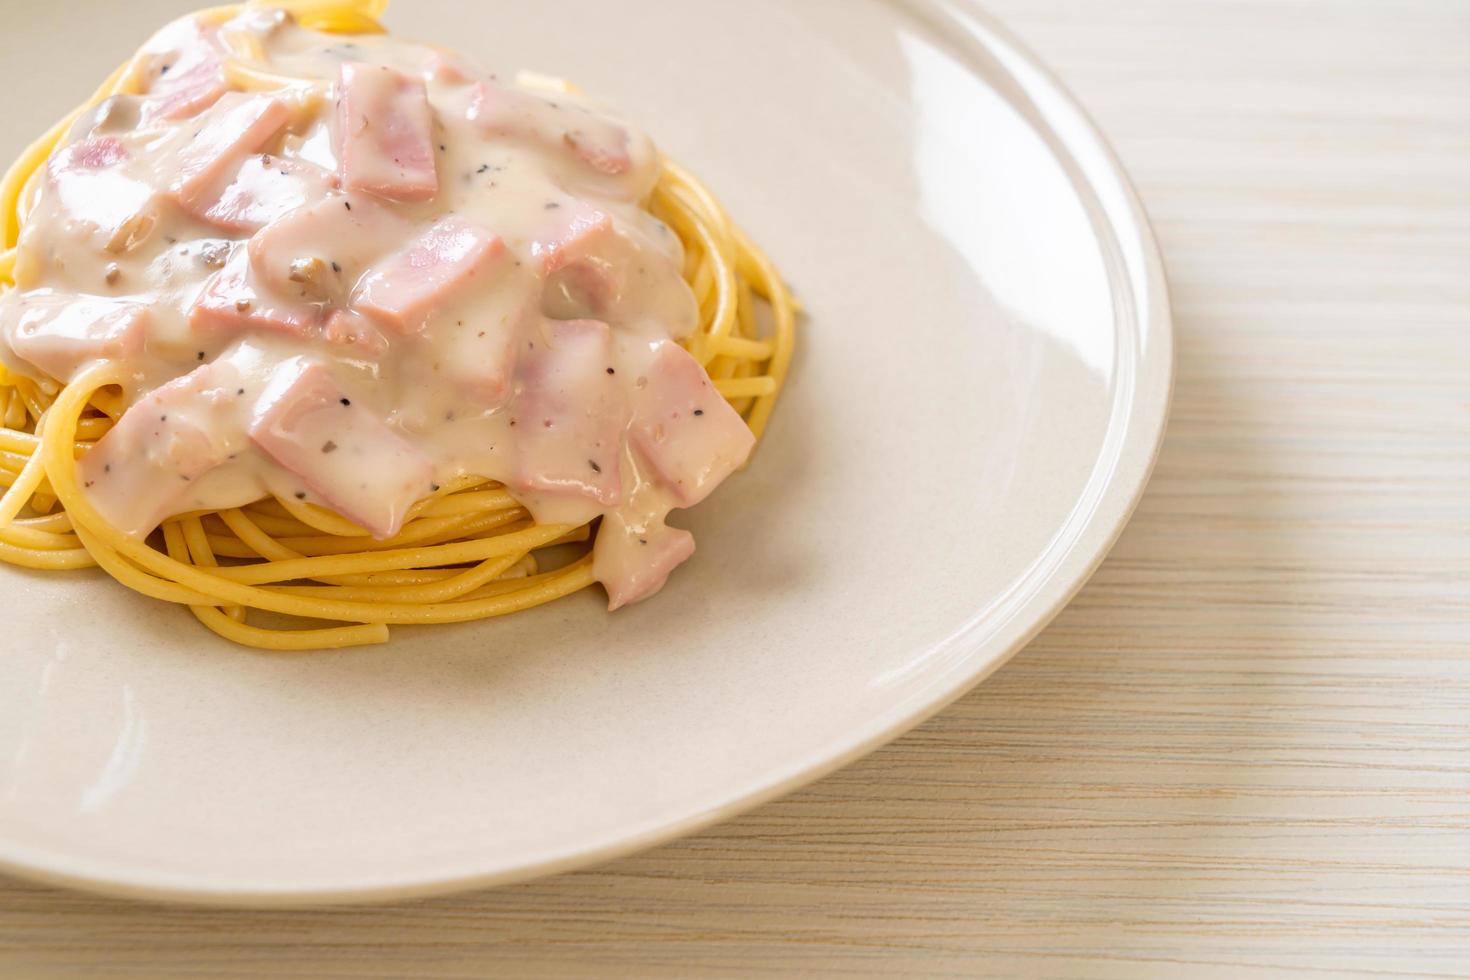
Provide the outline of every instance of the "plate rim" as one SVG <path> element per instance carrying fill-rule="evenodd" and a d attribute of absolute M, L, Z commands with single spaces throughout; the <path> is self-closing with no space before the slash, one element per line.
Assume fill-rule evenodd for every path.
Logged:
<path fill-rule="evenodd" d="M 968 651 L 956 662 L 961 674 L 928 682 L 919 696 L 896 702 L 860 729 L 829 741 L 782 768 L 735 790 L 720 801 L 673 820 L 657 820 L 555 852 L 448 875 L 405 876 L 370 885 L 305 885 L 293 888 L 210 887 L 186 874 L 108 874 L 105 868 L 89 872 L 82 866 L 96 861 L 0 841 L 0 871 L 21 879 L 121 898 L 190 905 L 261 909 L 332 905 L 361 905 L 428 897 L 509 885 L 595 866 L 686 836 L 737 816 L 827 776 L 917 727 L 968 693 L 1028 645 L 1069 604 L 1111 552 L 1144 495 L 1163 444 L 1175 383 L 1175 337 L 1167 274 L 1150 218 L 1125 167 L 1098 124 L 1058 76 L 996 17 L 974 0 L 881 0 L 898 6 L 937 5 L 956 9 L 974 30 L 975 40 L 991 53 L 1004 52 L 1029 71 L 1030 81 L 1007 71 L 1027 97 L 1039 95 L 1073 117 L 1066 132 L 1050 127 L 1091 189 L 1110 183 L 1124 208 L 1136 256 L 1125 268 L 1135 276 L 1135 321 L 1149 323 L 1148 348 L 1136 351 L 1135 360 L 1154 359 L 1161 374 L 1156 391 L 1146 389 L 1141 371 L 1128 393 L 1132 401 L 1116 457 L 1116 467 L 1094 509 L 1078 530 L 1072 545 L 1021 608 L 1045 601 L 1029 624 L 1006 636 L 1004 627 L 991 638 L 975 637 L 984 618 L 976 616 L 944 643 Z M 1089 149 L 1093 162 L 1084 164 L 1079 148 Z M 1108 225 L 1118 230 L 1118 215 L 1108 214 Z M 986 642 L 999 644 L 985 655 Z"/>

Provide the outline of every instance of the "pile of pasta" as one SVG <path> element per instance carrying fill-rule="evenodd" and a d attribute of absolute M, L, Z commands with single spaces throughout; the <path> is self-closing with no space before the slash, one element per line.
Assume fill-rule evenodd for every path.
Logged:
<path fill-rule="evenodd" d="M 415 506 L 398 535 L 379 541 L 342 516 L 306 502 L 270 497 L 237 509 L 185 514 L 167 521 L 145 541 L 130 537 L 104 521 L 78 486 L 75 461 L 104 436 L 125 409 L 114 365 L 98 363 L 68 384 L 0 372 L 0 560 L 29 569 L 60 570 L 98 567 L 142 595 L 185 606 L 214 633 L 244 645 L 273 650 L 327 649 L 386 642 L 389 625 L 447 623 L 495 617 L 537 606 L 593 585 L 590 549 L 592 526 L 538 526 L 505 486 L 472 476 L 445 485 Z M 677 233 L 686 249 L 685 276 L 700 304 L 700 326 L 684 343 L 759 438 L 767 425 L 793 356 L 797 307 L 779 273 L 702 184 L 667 160 L 648 207 Z M 80 114 L 112 95 L 137 92 L 137 58 L 116 70 L 89 100 L 29 147 L 0 181 L 0 291 L 14 288 L 15 249 L 44 164 Z M 344 34 L 380 33 L 383 3 L 376 0 L 278 0 L 304 27 Z M 242 88 L 269 87 L 272 78 L 251 50 L 237 50 L 226 72 Z M 245 8 L 233 6 L 202 11 L 199 17 L 223 21 Z"/>

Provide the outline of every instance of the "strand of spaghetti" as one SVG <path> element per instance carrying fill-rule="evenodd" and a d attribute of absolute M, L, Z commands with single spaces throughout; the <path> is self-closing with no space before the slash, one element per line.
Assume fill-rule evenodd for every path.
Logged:
<path fill-rule="evenodd" d="M 266 629 L 235 621 L 211 607 L 203 607 L 193 611 L 200 622 L 222 638 L 241 645 L 278 652 L 300 652 L 348 648 L 386 644 L 390 639 L 390 631 L 385 624 L 364 624 L 315 629 L 287 630 Z"/>
<path fill-rule="evenodd" d="M 402 586 L 279 586 L 272 589 L 278 593 L 329 599 L 338 598 L 362 601 L 441 603 L 458 599 L 496 579 L 522 561 L 527 555 L 512 555 L 486 561 L 441 582 Z"/>
<path fill-rule="evenodd" d="M 439 544 L 452 540 L 482 533 L 512 522 L 518 518 L 517 510 L 475 512 L 436 518 L 423 519 L 405 527 L 397 536 L 380 541 L 370 537 L 350 538 L 327 536 L 283 539 L 283 543 L 295 550 L 308 554 L 350 554 L 363 551 L 392 550 L 411 545 Z"/>
<path fill-rule="evenodd" d="M 510 534 L 489 538 L 422 548 L 354 555 L 312 557 L 254 565 L 225 567 L 215 573 L 220 579 L 253 585 L 302 579 L 319 579 L 323 576 L 378 571 L 391 571 L 465 564 L 514 553 L 521 554 L 547 545 L 569 530 L 566 526 L 539 525 Z"/>
<path fill-rule="evenodd" d="M 7 426 L 0 428 L 0 451 L 22 454 L 29 456 L 40 444 L 40 438 L 34 434 Z M 79 457 L 90 448 L 91 442 L 78 440 L 74 445 L 74 451 Z"/>
<path fill-rule="evenodd" d="M 182 531 L 190 558 L 194 564 L 209 567 L 218 567 L 218 562 L 209 545 L 208 539 L 204 532 L 201 520 L 197 515 L 188 515 L 181 518 L 178 523 Z M 245 622 L 245 608 L 240 606 L 230 606 L 219 610 L 228 618 L 237 622 Z"/>
<path fill-rule="evenodd" d="M 312 504 L 289 498 L 276 497 L 272 498 L 285 509 L 291 517 L 325 534 L 347 537 L 369 537 L 368 532 L 359 525 L 345 518 Z"/>
<path fill-rule="evenodd" d="M 215 515 L 235 534 L 238 539 L 268 561 L 285 561 L 307 557 L 288 548 L 256 526 L 255 520 L 240 509 L 231 509 Z M 429 569 L 407 572 L 371 573 L 355 575 L 324 576 L 317 580 L 334 585 L 378 586 L 383 585 L 413 585 L 441 581 L 460 573 L 455 569 Z"/>
<path fill-rule="evenodd" d="M 695 207 L 681 193 L 682 185 L 676 183 L 668 185 L 660 184 L 655 193 L 656 200 L 663 206 L 660 210 L 681 235 L 696 240 L 704 251 L 707 261 L 702 267 L 713 276 L 715 295 L 715 309 L 705 329 L 698 334 L 693 353 L 702 364 L 707 364 L 714 354 L 707 347 L 730 333 L 734 320 L 734 267 L 721 250 L 720 232 L 695 216 Z M 679 171 L 675 164 L 665 161 L 666 173 L 676 175 Z"/>
<path fill-rule="evenodd" d="M 728 399 L 744 397 L 758 397 L 774 395 L 778 388 L 774 378 L 763 377 L 715 379 L 715 386 L 722 396 Z"/>
<path fill-rule="evenodd" d="M 18 518 L 12 522 L 12 526 L 19 527 L 25 527 L 60 534 L 66 534 L 71 533 L 72 527 L 69 517 L 62 511 L 61 513 L 41 517 L 25 518 Z"/>
<path fill-rule="evenodd" d="M 0 540 L 15 546 L 40 551 L 66 551 L 80 547 L 80 543 L 73 535 L 57 534 L 13 524 L 0 528 Z"/>
<path fill-rule="evenodd" d="M 35 494 L 40 487 L 46 473 L 40 453 L 32 453 L 14 482 L 0 499 L 0 528 L 6 528 L 17 517 L 24 506 Z M 45 421 L 44 416 L 38 423 L 38 428 L 44 428 Z"/>
<path fill-rule="evenodd" d="M 310 88 L 325 91 L 327 87 L 324 83 L 294 76 L 282 75 L 264 70 L 240 61 L 232 60 L 225 63 L 224 69 L 227 80 L 240 89 L 246 91 L 268 91 L 287 88 Z"/>
<path fill-rule="evenodd" d="M 286 547 L 257 526 L 253 518 L 240 509 L 231 509 L 215 515 L 235 534 L 238 539 L 268 561 L 284 561 L 307 557 Z M 394 572 L 336 576 L 324 576 L 318 580 L 333 585 L 377 586 L 382 585 L 413 585 L 441 581 L 459 573 L 455 569 L 429 569 L 409 572 Z"/>
<path fill-rule="evenodd" d="M 329 20 L 334 17 L 351 15 L 370 19 L 376 22 L 387 9 L 388 0 L 251 0 L 243 6 L 247 9 L 276 8 L 285 9 L 302 22 L 314 18 L 324 18 Z"/>
<path fill-rule="evenodd" d="M 19 394 L 14 388 L 8 389 L 9 402 L 5 412 L 4 424 L 8 429 L 15 430 L 25 425 L 27 419 L 27 415 L 24 403 Z"/>
<path fill-rule="evenodd" d="M 236 613 L 226 612 L 214 606 L 190 606 L 191 612 L 201 624 L 223 638 L 247 646 L 284 651 L 316 650 L 385 643 L 389 638 L 388 628 L 380 624 L 367 624 L 323 629 L 297 630 L 264 629 L 246 624 L 242 607 L 231 607 Z M 189 531 L 186 523 L 170 523 L 164 527 L 166 546 L 173 557 L 180 559 L 194 550 L 188 544 Z"/>
<path fill-rule="evenodd" d="M 766 371 L 776 387 L 772 393 L 759 399 L 746 420 L 757 437 L 762 436 L 788 374 L 794 350 L 795 336 L 795 307 L 789 290 L 766 254 L 737 227 L 735 231 L 742 256 L 751 264 L 751 281 L 764 283 L 775 321 L 774 352 Z"/>
<path fill-rule="evenodd" d="M 277 539 L 289 549 L 311 557 L 335 555 L 369 555 L 410 545 L 437 545 L 503 528 L 524 518 L 524 511 L 498 511 L 420 522 L 394 538 L 383 541 L 366 538 L 352 539 L 328 536 L 312 537 L 284 537 Z M 210 540 L 223 557 L 253 558 L 256 551 L 241 542 L 238 547 L 228 538 L 214 534 Z"/>
<path fill-rule="evenodd" d="M 143 571 L 126 560 L 121 554 L 99 538 L 94 536 L 84 527 L 79 527 L 77 533 L 85 548 L 98 565 L 118 582 L 140 594 L 167 602 L 185 605 L 206 605 L 211 601 L 211 597 Z"/>
<path fill-rule="evenodd" d="M 306 557 L 305 556 L 281 544 L 258 526 L 255 521 L 238 508 L 218 512 L 217 516 L 242 543 L 253 550 L 261 557 L 269 561 L 280 561 Z"/>
<path fill-rule="evenodd" d="M 183 563 L 191 560 L 189 551 L 181 524 L 175 521 L 165 523 L 162 527 L 166 553 L 174 560 Z M 214 606 L 196 605 L 191 605 L 190 610 L 201 622 L 205 622 L 205 617 L 200 614 L 207 610 L 217 611 Z"/>
<path fill-rule="evenodd" d="M 96 564 L 89 552 L 83 548 L 52 551 L 45 551 L 21 547 L 0 541 L 0 560 L 16 566 L 49 571 L 73 570 L 91 567 Z"/>

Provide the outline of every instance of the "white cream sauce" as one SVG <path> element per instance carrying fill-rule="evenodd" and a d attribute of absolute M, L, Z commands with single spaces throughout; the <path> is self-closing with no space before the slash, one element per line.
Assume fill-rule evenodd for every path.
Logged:
<path fill-rule="evenodd" d="M 105 517 L 137 536 L 177 513 L 242 505 L 271 492 L 336 509 L 384 539 L 397 532 L 408 506 L 458 476 L 471 474 L 503 481 L 542 523 L 580 524 L 603 516 L 593 561 L 614 607 L 649 596 L 694 548 L 688 533 L 664 525 L 669 509 L 695 504 L 746 459 L 754 439 L 690 357 L 671 342 L 696 329 L 697 303 L 681 275 L 681 243 L 644 205 L 659 177 L 660 157 L 646 136 L 581 97 L 508 85 L 447 51 L 381 36 L 333 36 L 304 30 L 279 11 L 253 11 L 219 27 L 177 21 L 145 47 L 143 95 L 112 98 L 85 116 L 49 161 L 20 243 L 15 289 L 0 299 L 0 358 L 16 372 L 67 380 L 101 358 L 123 366 L 128 413 L 80 464 L 87 491 Z M 225 37 L 251 35 L 266 54 L 268 72 L 298 80 L 281 90 L 228 91 Z"/>

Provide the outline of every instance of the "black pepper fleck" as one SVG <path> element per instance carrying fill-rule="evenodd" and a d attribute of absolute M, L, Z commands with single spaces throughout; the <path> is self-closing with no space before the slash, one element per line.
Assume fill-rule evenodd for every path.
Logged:
<path fill-rule="evenodd" d="M 704 415 L 704 410 L 701 409 L 697 409 L 692 413 L 696 416 L 700 416 Z"/>
<path fill-rule="evenodd" d="M 237 391 L 237 396 L 243 396 L 245 393 L 245 389 L 240 387 Z"/>
<path fill-rule="evenodd" d="M 335 451 L 338 447 L 334 441 L 329 440 L 321 447 L 321 452 L 327 454 Z"/>
<path fill-rule="evenodd" d="M 344 205 L 346 209 L 350 211 L 351 210 L 351 206 L 350 202 L 344 201 Z"/>
<path fill-rule="evenodd" d="M 441 488 L 440 484 L 434 483 L 431 486 L 431 492 L 438 492 Z"/>
<path fill-rule="evenodd" d="M 304 491 L 297 491 L 294 496 L 299 500 L 305 500 L 307 495 Z"/>
<path fill-rule="evenodd" d="M 596 461 L 592 460 L 588 460 L 590 466 L 595 473 L 601 473 L 602 469 Z"/>
<path fill-rule="evenodd" d="M 335 273 L 340 273 L 342 270 L 340 264 L 335 261 L 331 262 L 332 268 Z"/>
<path fill-rule="evenodd" d="M 204 351 L 198 351 L 197 354 L 197 360 L 203 362 L 206 355 Z"/>
<path fill-rule="evenodd" d="M 608 367 L 605 372 L 609 375 L 615 375 L 615 369 L 612 367 Z"/>
<path fill-rule="evenodd" d="M 340 399 L 340 404 L 343 406 L 350 406 L 351 402 L 349 398 L 344 397 Z"/>

